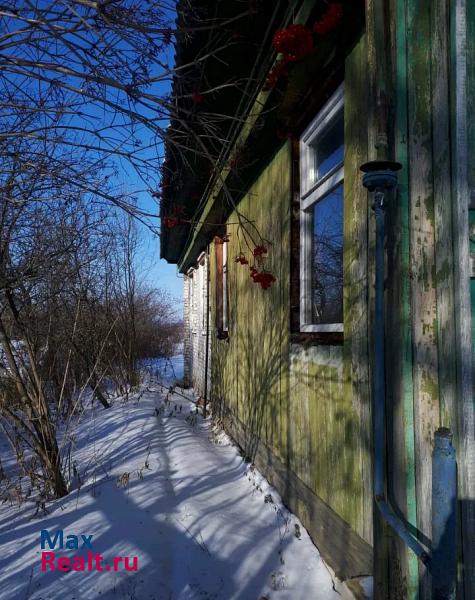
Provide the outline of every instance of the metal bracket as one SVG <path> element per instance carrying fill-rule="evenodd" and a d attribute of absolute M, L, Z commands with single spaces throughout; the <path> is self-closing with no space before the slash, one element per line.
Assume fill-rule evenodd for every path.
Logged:
<path fill-rule="evenodd" d="M 365 163 L 359 169 L 364 172 L 363 181 L 363 186 L 371 192 L 378 190 L 382 192 L 385 190 L 396 188 L 398 181 L 397 172 L 403 167 L 400 163 L 392 161 L 380 161 L 376 160 Z"/>

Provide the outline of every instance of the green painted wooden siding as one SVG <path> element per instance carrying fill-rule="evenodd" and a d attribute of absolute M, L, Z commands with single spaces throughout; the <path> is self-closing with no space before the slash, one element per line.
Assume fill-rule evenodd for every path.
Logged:
<path fill-rule="evenodd" d="M 272 240 L 268 261 L 268 269 L 277 277 L 277 284 L 264 291 L 250 279 L 248 266 L 236 264 L 232 259 L 241 252 L 235 226 L 229 226 L 230 239 L 228 249 L 229 341 L 215 341 L 213 345 L 212 392 L 213 398 L 222 399 L 253 435 L 259 437 L 284 461 L 287 455 L 288 394 L 287 390 L 289 351 L 289 218 L 290 160 L 288 147 L 284 146 L 240 203 L 239 210 L 256 224 L 264 238 Z M 214 271 L 215 267 L 214 246 L 211 252 L 211 299 L 214 306 Z M 234 213 L 229 219 L 230 224 L 237 221 Z"/>
<path fill-rule="evenodd" d="M 344 398 L 350 436 L 347 442 L 348 448 L 347 453 L 355 453 L 356 457 L 350 458 L 349 467 L 354 469 L 352 488 L 359 505 L 353 510 L 357 525 L 357 532 L 371 544 L 373 527 L 372 515 L 371 428 L 370 390 L 370 319 L 368 291 L 372 265 L 369 260 L 370 244 L 370 220 L 371 216 L 367 193 L 362 184 L 359 166 L 368 160 L 368 133 L 367 122 L 360 117 L 367 111 L 367 48 L 366 37 L 364 35 L 347 60 L 345 71 L 345 142 L 344 175 L 345 204 L 344 209 L 344 344 L 343 348 Z"/>
<path fill-rule="evenodd" d="M 346 281 L 356 278 L 355 286 L 350 286 L 352 297 L 345 297 L 346 314 L 345 323 L 351 333 L 345 346 L 318 346 L 307 349 L 289 342 L 290 300 L 290 145 L 284 145 L 240 203 L 239 210 L 255 223 L 262 235 L 273 242 L 269 253 L 268 268 L 277 278 L 276 286 L 264 291 L 250 279 L 248 267 L 232 262 L 240 249 L 234 226 L 229 226 L 228 258 L 229 341 L 214 340 L 212 347 L 212 398 L 223 400 L 249 431 L 249 447 L 245 450 L 252 456 L 254 437 L 265 442 L 272 452 L 362 537 L 371 544 L 371 488 L 369 444 L 370 426 L 365 279 L 359 278 L 366 268 L 366 243 L 361 234 L 367 228 L 366 197 L 352 173 L 366 151 L 357 145 L 347 152 L 349 185 L 345 200 L 347 216 L 345 251 Z M 214 249 L 211 253 L 211 297 L 214 303 Z M 351 127 L 357 126 L 357 111 L 348 113 L 351 118 Z M 349 358 L 348 368 L 343 368 L 343 354 Z M 230 224 L 237 222 L 234 213 L 229 219 Z M 357 61 L 364 59 L 360 50 Z"/>
<path fill-rule="evenodd" d="M 389 365 L 389 405 L 393 406 L 390 460 L 392 477 L 390 493 L 398 508 L 419 533 L 420 539 L 431 540 L 432 455 L 434 432 L 440 425 L 450 428 L 460 451 L 459 405 L 457 375 L 461 358 L 457 355 L 459 338 L 456 298 L 459 294 L 455 276 L 459 261 L 453 253 L 466 233 L 456 226 L 459 217 L 457 203 L 453 198 L 461 181 L 454 179 L 456 138 L 454 123 L 456 104 L 455 74 L 451 47 L 454 43 L 452 6 L 444 0 L 396 0 L 394 20 L 397 49 L 394 74 L 396 117 L 395 128 L 395 158 L 402 163 L 399 191 L 395 197 L 389 223 L 392 230 L 388 247 L 388 298 L 391 309 L 388 345 L 393 345 L 393 354 Z M 430 580 L 420 563 L 418 574 L 414 572 L 414 557 L 399 544 L 397 553 L 393 552 L 392 561 L 395 566 L 390 598 L 432 598 Z M 473 73 L 467 82 L 473 90 Z M 463 485 L 459 491 L 463 499 Z"/>
<path fill-rule="evenodd" d="M 213 340 L 212 365 L 212 397 L 223 400 L 249 430 L 249 455 L 256 436 L 316 494 L 368 542 L 372 544 L 371 431 L 371 308 L 373 296 L 374 220 L 367 196 L 361 184 L 360 164 L 376 157 L 374 128 L 368 103 L 368 65 L 374 58 L 365 35 L 347 59 L 345 81 L 344 342 L 342 346 L 315 346 L 307 348 L 290 343 L 289 269 L 290 265 L 290 146 L 284 144 L 240 203 L 240 211 L 254 222 L 264 237 L 273 241 L 268 267 L 277 277 L 277 284 L 267 291 L 252 283 L 247 268 L 231 261 L 240 250 L 231 225 L 229 248 L 229 341 Z M 395 39 L 391 125 L 390 151 L 402 164 L 399 191 L 389 198 L 387 250 L 387 374 L 389 499 L 424 540 L 431 539 L 431 466 L 434 429 L 446 425 L 454 432 L 456 445 L 464 434 L 457 384 L 462 357 L 458 356 L 456 259 L 453 252 L 467 231 L 456 231 L 453 170 L 453 135 L 454 103 L 451 18 L 445 0 L 396 0 L 390 24 Z M 392 563 L 387 598 L 430 598 L 430 583 L 421 567 L 400 541 L 384 528 Z M 469 156 L 475 148 L 475 95 L 469 93 Z M 469 92 L 475 88 L 475 43 L 469 35 L 468 80 Z M 468 168 L 470 190 L 475 189 L 475 170 L 471 162 Z M 475 9 L 470 4 L 469 32 L 475 31 Z M 470 519 L 462 515 L 465 530 Z M 465 485 L 459 481 L 462 498 Z"/>

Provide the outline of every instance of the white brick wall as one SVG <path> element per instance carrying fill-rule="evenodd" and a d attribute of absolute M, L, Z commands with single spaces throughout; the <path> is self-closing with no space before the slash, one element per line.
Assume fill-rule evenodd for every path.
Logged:
<path fill-rule="evenodd" d="M 188 272 L 184 279 L 184 331 L 185 335 L 184 346 L 184 385 L 193 387 L 200 396 L 204 396 L 205 392 L 206 337 L 207 315 L 207 298 L 208 288 L 207 284 L 209 259 L 206 254 L 202 254 L 196 266 Z M 211 353 L 209 350 L 208 361 L 208 395 L 209 393 L 209 381 Z"/>

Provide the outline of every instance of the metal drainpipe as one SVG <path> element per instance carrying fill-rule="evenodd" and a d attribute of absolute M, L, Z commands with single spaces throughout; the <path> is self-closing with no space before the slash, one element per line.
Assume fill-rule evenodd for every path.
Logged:
<path fill-rule="evenodd" d="M 364 171 L 363 184 L 373 194 L 376 225 L 374 343 L 373 402 L 374 424 L 373 436 L 374 456 L 373 479 L 375 502 L 385 520 L 404 542 L 428 568 L 432 575 L 432 600 L 454 600 L 456 591 L 457 569 L 457 541 L 456 518 L 457 482 L 456 452 L 452 444 L 452 434 L 447 428 L 440 428 L 435 432 L 432 467 L 432 557 L 408 530 L 405 523 L 398 517 L 386 496 L 386 461 L 385 442 L 386 420 L 385 369 L 385 322 L 384 299 L 385 258 L 384 251 L 386 207 L 385 202 L 386 191 L 397 186 L 397 171 L 401 168 L 401 164 L 390 161 L 373 161 L 362 165 L 361 170 Z"/>
<path fill-rule="evenodd" d="M 385 192 L 397 186 L 397 172 L 400 168 L 400 164 L 389 161 L 374 161 L 362 165 L 361 170 L 365 172 L 363 179 L 363 185 L 370 191 L 374 193 L 374 209 L 376 221 L 375 291 L 375 308 L 373 334 L 374 338 L 373 401 L 373 481 L 375 502 L 384 519 L 409 548 L 413 551 L 424 564 L 429 565 L 430 558 L 426 551 L 408 530 L 406 525 L 397 515 L 387 499 L 385 487 L 386 476 L 385 467 L 386 462 L 385 443 L 386 421 L 385 374 L 385 334 L 384 311 L 384 287 L 385 265 L 384 247 L 385 233 Z"/>
<path fill-rule="evenodd" d="M 203 409 L 203 417 L 206 418 L 207 416 L 208 388 L 208 379 L 209 357 L 209 316 L 210 300 L 209 296 L 210 286 L 210 271 L 209 250 L 209 246 L 208 244 L 206 254 L 206 276 L 207 280 L 206 282 L 207 288 L 206 311 L 206 333 L 205 366 L 204 398 Z"/>
<path fill-rule="evenodd" d="M 432 471 L 432 594 L 433 600 L 455 600 L 457 573 L 457 546 L 456 513 L 457 484 L 456 452 L 452 444 L 452 433 L 446 428 L 439 428 L 435 433 L 433 454 Z"/>

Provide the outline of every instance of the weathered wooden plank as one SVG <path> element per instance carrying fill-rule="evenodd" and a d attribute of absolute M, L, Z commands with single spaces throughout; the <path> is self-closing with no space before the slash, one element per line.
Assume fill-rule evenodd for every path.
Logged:
<path fill-rule="evenodd" d="M 468 207 L 474 179 L 473 154 L 475 143 L 473 119 L 475 115 L 473 94 L 475 79 L 473 71 L 475 63 L 475 47 L 473 37 L 475 30 L 475 8 L 472 3 L 465 0 L 455 0 L 451 5 L 451 56 L 452 104 L 452 175 L 453 183 L 452 195 L 454 238 L 455 294 L 455 314 L 457 369 L 458 423 L 457 449 L 460 510 L 462 529 L 464 599 L 473 598 L 475 594 L 475 426 L 473 391 L 474 342 L 472 338 L 471 323 L 473 316 L 471 308 L 468 227 Z"/>
<path fill-rule="evenodd" d="M 359 168 L 368 158 L 368 137 L 366 124 L 361 117 L 367 104 L 367 81 L 365 65 L 367 61 L 366 35 L 363 37 L 347 59 L 345 69 L 345 149 L 344 168 L 345 172 L 344 243 L 344 348 L 343 352 L 344 372 L 344 392 L 347 403 L 356 415 L 353 436 L 354 445 L 352 451 L 358 456 L 358 474 L 361 478 L 362 491 L 360 499 L 358 531 L 367 542 L 372 543 L 372 483 L 370 450 L 371 438 L 371 419 L 369 377 L 368 332 L 368 222 L 367 217 L 368 211 L 367 192 L 362 186 Z"/>
<path fill-rule="evenodd" d="M 388 368 L 387 391 L 387 403 L 389 415 L 388 438 L 390 472 L 389 496 L 396 509 L 403 515 L 414 531 L 417 527 L 415 465 L 413 368 L 411 300 L 409 179 L 407 92 L 407 41 L 406 0 L 396 0 L 391 18 L 391 30 L 395 40 L 395 53 L 394 82 L 396 108 L 394 134 L 394 156 L 402 165 L 397 193 L 390 198 L 388 214 L 387 271 L 388 275 L 387 296 L 387 337 L 388 343 L 387 362 Z M 417 600 L 419 585 L 418 560 L 399 538 L 392 536 L 389 573 L 391 598 L 405 597 L 409 600 Z"/>
<path fill-rule="evenodd" d="M 329 346 L 329 366 L 326 370 L 329 394 L 331 400 L 328 404 L 332 414 L 331 422 L 334 426 L 328 431 L 330 442 L 335 436 L 339 443 L 335 446 L 330 445 L 331 456 L 330 461 L 333 472 L 339 474 L 338 489 L 334 490 L 335 499 L 332 503 L 343 518 L 354 527 L 355 531 L 362 535 L 362 526 L 364 515 L 363 499 L 366 490 L 363 489 L 361 448 L 362 440 L 359 435 L 359 412 L 355 407 L 355 396 L 348 403 L 348 398 L 345 397 L 342 373 L 343 359 L 343 348 L 339 346 Z"/>
<path fill-rule="evenodd" d="M 289 414 L 293 415 L 289 420 L 289 448 L 288 452 L 289 468 L 296 472 L 300 472 L 300 464 L 301 448 L 300 448 L 302 437 L 301 429 L 302 415 L 302 408 L 303 400 L 299 388 L 299 378 L 296 369 L 296 365 L 297 359 L 294 354 L 293 348 L 291 345 L 289 356 Z"/>
<path fill-rule="evenodd" d="M 456 373 L 453 349 L 455 345 L 455 331 L 453 325 L 454 305 L 453 290 L 454 286 L 453 273 L 453 246 L 451 206 L 447 200 L 450 196 L 451 182 L 449 82 L 448 45 L 449 36 L 447 4 L 445 0 L 434 0 L 433 4 L 431 28 L 432 45 L 431 75 L 432 85 L 432 102 L 433 160 L 435 243 L 438 340 L 439 381 L 441 424 L 455 431 L 456 427 L 455 387 Z"/>
<path fill-rule="evenodd" d="M 316 348 L 310 348 L 306 354 L 306 374 L 309 391 L 308 398 L 308 411 L 309 421 L 307 431 L 309 438 L 309 452 L 304 461 L 304 469 L 308 469 L 310 473 L 310 486 L 314 491 L 319 490 L 322 494 L 323 501 L 327 501 L 330 491 L 327 486 L 327 472 L 330 467 L 328 459 L 327 444 L 327 436 L 328 418 L 326 414 L 326 394 L 322 402 L 322 390 L 326 391 L 325 382 L 319 370 L 319 366 L 314 357 Z M 326 349 L 318 349 L 320 355 L 326 353 Z M 324 464 L 326 468 L 321 468 Z"/>
<path fill-rule="evenodd" d="M 279 293 L 278 300 L 280 308 L 280 323 L 279 327 L 281 362 L 281 375 L 279 383 L 279 398 L 280 402 L 279 411 L 281 418 L 280 428 L 282 455 L 285 459 L 285 464 L 290 465 L 290 424 L 292 417 L 290 410 L 290 393 L 289 389 L 290 369 L 290 281 L 291 239 L 290 232 L 291 224 L 292 190 L 291 164 L 292 160 L 292 149 L 290 140 L 287 144 L 287 154 L 281 165 L 281 178 L 280 187 L 282 196 L 281 201 L 280 229 L 281 249 L 280 263 L 277 272 L 279 284 L 277 289 Z"/>
<path fill-rule="evenodd" d="M 439 423 L 438 359 L 437 352 L 438 336 L 437 323 L 434 202 L 432 151 L 432 92 L 430 79 L 427 75 L 431 68 L 430 38 L 431 30 L 430 12 L 431 2 L 408 0 L 407 8 L 408 22 L 408 123 L 409 161 L 414 167 L 410 172 L 409 188 L 411 205 L 411 259 L 413 336 L 415 440 L 416 445 L 417 519 L 419 533 L 427 539 L 431 538 L 431 505 L 428 495 L 432 487 L 432 473 L 431 469 L 432 443 L 434 432 Z M 428 572 L 420 565 L 421 581 L 420 598 L 429 600 L 431 596 L 431 584 Z"/>
<path fill-rule="evenodd" d="M 310 412 L 309 405 L 313 398 L 308 381 L 308 360 L 305 359 L 305 351 L 298 345 L 292 346 L 292 359 L 290 367 L 292 376 L 295 380 L 295 396 L 293 390 L 291 390 L 292 398 L 292 405 L 298 405 L 298 428 L 294 434 L 300 437 L 298 445 L 293 448 L 297 454 L 295 461 L 296 467 L 296 472 L 303 481 L 310 487 L 312 486 L 311 480 L 312 476 L 309 461 L 311 450 Z M 318 438 L 320 434 L 318 430 L 314 433 L 312 429 L 312 433 Z"/>

